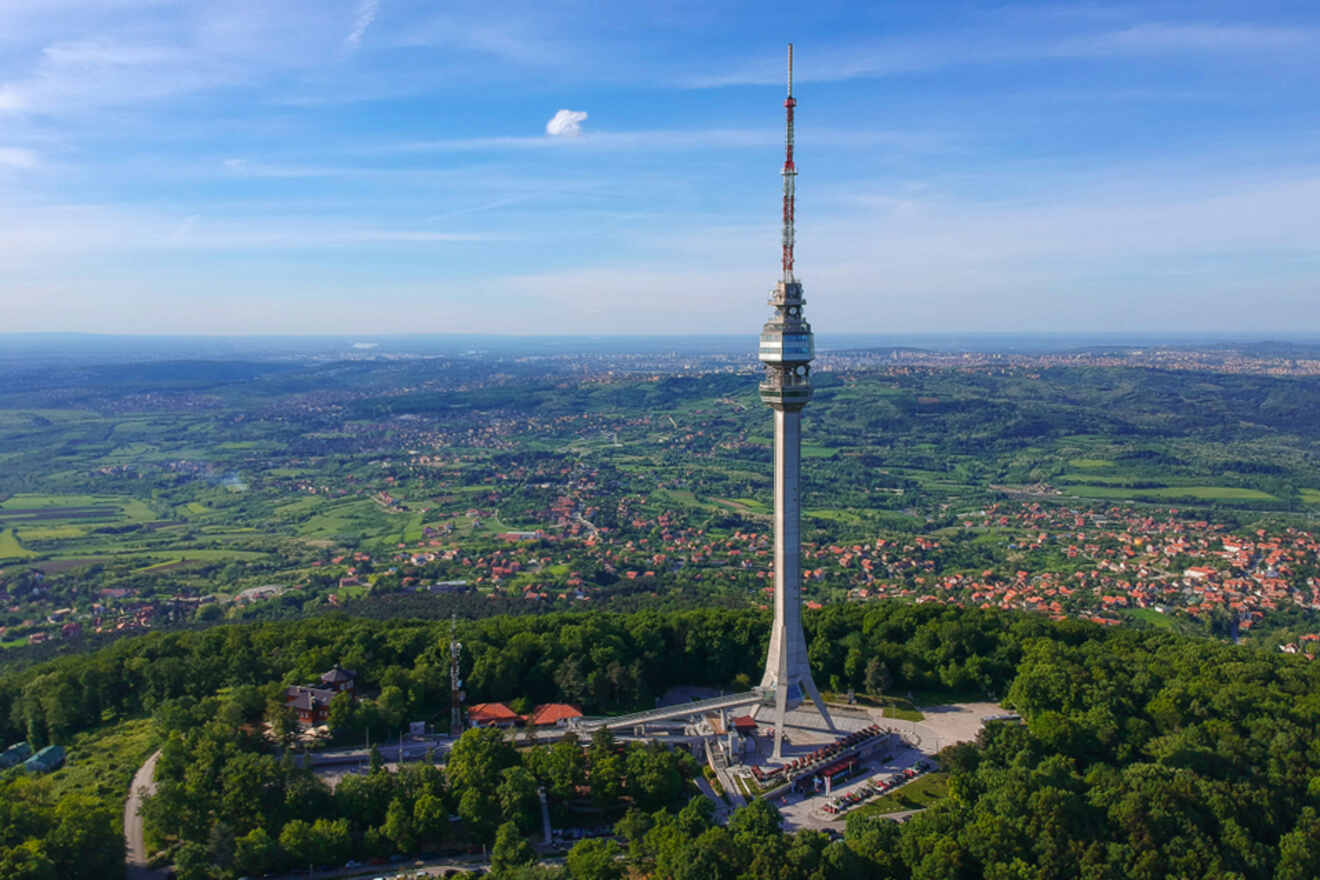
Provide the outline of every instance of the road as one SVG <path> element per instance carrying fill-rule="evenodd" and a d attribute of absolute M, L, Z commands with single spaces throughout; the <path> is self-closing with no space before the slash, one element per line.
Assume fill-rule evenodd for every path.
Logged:
<path fill-rule="evenodd" d="M 713 788 L 704 777 L 699 774 L 694 777 L 694 781 L 701 791 L 714 805 L 715 810 L 713 818 L 716 824 L 723 825 L 728 821 L 730 809 L 727 803 L 716 794 Z"/>
<path fill-rule="evenodd" d="M 143 794 L 149 795 L 155 792 L 154 775 L 156 764 L 161 754 L 159 750 L 150 756 L 134 776 L 124 808 L 124 832 L 126 852 L 126 880 L 156 880 L 165 876 L 164 872 L 150 869 L 147 865 L 149 855 L 146 850 L 142 818 L 139 814 Z"/>

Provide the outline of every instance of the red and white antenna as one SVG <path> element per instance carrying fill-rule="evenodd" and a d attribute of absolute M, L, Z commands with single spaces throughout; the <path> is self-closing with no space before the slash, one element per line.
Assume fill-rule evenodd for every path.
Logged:
<path fill-rule="evenodd" d="M 783 207 L 782 260 L 783 282 L 794 282 L 794 253 L 795 233 L 794 224 L 795 202 L 795 183 L 796 171 L 794 161 L 794 110 L 796 102 L 793 97 L 793 45 L 789 42 L 787 75 L 788 89 L 785 102 L 786 118 L 785 162 L 782 172 L 783 178 Z"/>

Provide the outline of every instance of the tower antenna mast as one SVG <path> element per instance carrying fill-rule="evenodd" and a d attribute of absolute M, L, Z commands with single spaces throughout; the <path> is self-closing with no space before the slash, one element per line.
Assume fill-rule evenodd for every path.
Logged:
<path fill-rule="evenodd" d="M 793 44 L 789 42 L 787 60 L 787 95 L 784 104 L 786 112 L 785 160 L 782 172 L 783 180 L 782 279 L 785 283 L 794 281 L 795 209 L 795 184 L 796 170 L 794 162 L 794 109 L 796 104 L 793 94 Z"/>

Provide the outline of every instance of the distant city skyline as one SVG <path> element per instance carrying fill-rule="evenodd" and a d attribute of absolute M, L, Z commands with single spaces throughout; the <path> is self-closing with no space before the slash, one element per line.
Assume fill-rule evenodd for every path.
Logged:
<path fill-rule="evenodd" d="M 607 3 L 428 4 L 370 0 L 312 3 L 49 0 L 0 8 L 0 330 L 129 333 L 626 333 L 744 332 L 763 320 L 762 298 L 776 282 L 784 43 L 797 45 L 800 260 L 814 322 L 855 333 L 1098 332 L 1221 332 L 1268 337 L 1319 332 L 1320 254 L 1320 11 L 1305 3 L 993 4 L 675 4 L 642 12 Z"/>

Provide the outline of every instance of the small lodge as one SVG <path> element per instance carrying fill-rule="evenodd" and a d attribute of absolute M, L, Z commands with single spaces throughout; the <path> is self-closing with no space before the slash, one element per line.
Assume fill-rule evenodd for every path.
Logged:
<path fill-rule="evenodd" d="M 581 710 L 569 704 L 559 703 L 551 703 L 537 706 L 528 717 L 527 721 L 528 725 L 535 728 L 556 726 L 563 727 L 567 725 L 569 719 L 583 717 Z"/>
<path fill-rule="evenodd" d="M 340 692 L 326 689 L 301 686 L 292 686 L 286 689 L 285 704 L 297 713 L 298 722 L 301 726 L 308 727 L 318 726 L 328 721 L 330 702 Z"/>
<path fill-rule="evenodd" d="M 522 722 L 523 718 L 503 703 L 481 703 L 471 706 L 467 711 L 468 722 L 470 727 L 486 727 L 511 728 Z"/>
<path fill-rule="evenodd" d="M 320 676 L 323 688 L 339 692 L 355 693 L 355 686 L 356 672 L 344 669 L 336 663 L 331 669 Z"/>

